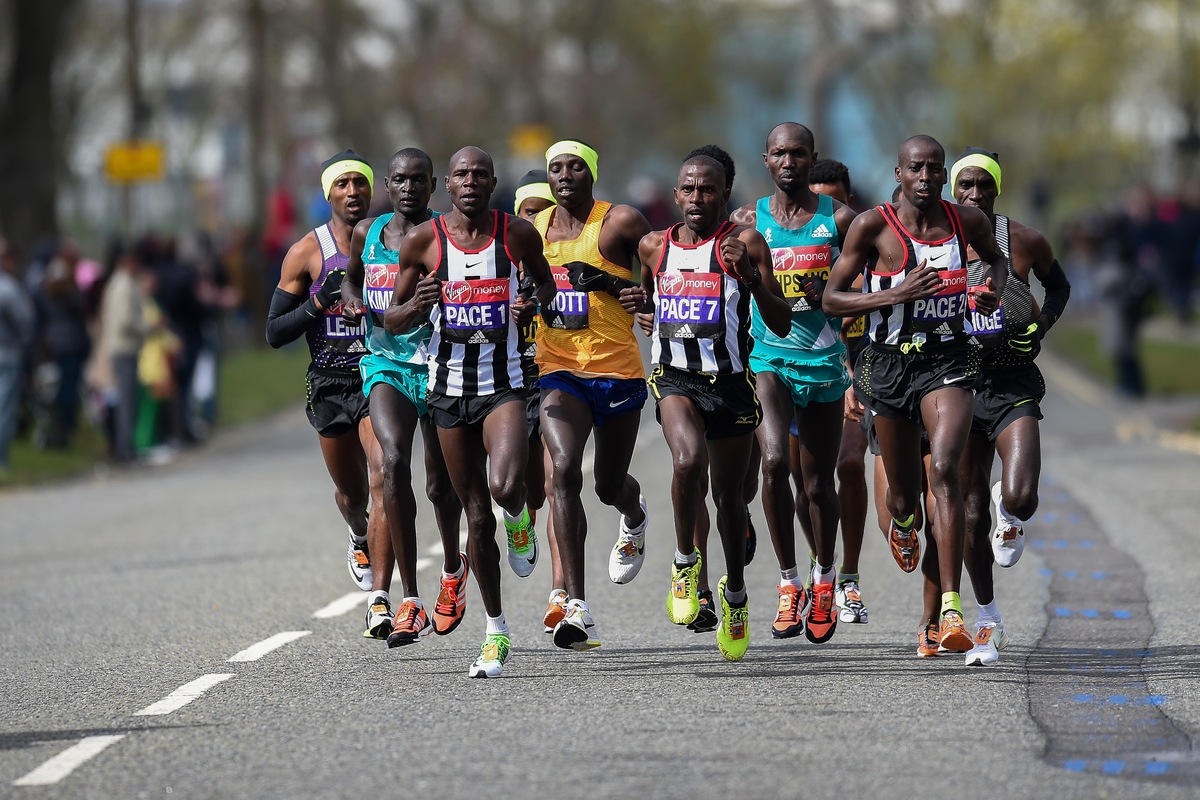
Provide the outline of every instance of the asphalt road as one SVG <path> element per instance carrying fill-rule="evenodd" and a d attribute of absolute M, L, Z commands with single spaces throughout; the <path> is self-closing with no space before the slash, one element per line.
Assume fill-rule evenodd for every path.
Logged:
<path fill-rule="evenodd" d="M 313 616 L 352 590 L 344 565 L 345 536 L 313 433 L 299 410 L 223 439 L 171 467 L 0 495 L 0 796 L 19 797 L 698 797 L 1195 797 L 1200 791 L 1200 647 L 1200 532 L 1200 455 L 1047 359 L 1044 505 L 1027 529 L 1031 545 L 1019 565 L 998 575 L 997 592 L 1012 643 L 993 668 L 967 669 L 959 658 L 915 658 L 921 578 L 898 571 L 877 532 L 870 528 L 861 572 L 870 625 L 842 627 L 826 645 L 770 640 L 777 574 L 767 541 L 748 572 L 752 645 L 743 663 L 725 663 L 711 636 L 670 625 L 663 610 L 671 551 L 668 453 L 648 406 L 632 471 L 642 481 L 652 517 L 645 569 L 623 588 L 608 583 L 605 566 L 618 518 L 589 495 L 589 597 L 605 646 L 586 655 L 556 650 L 539 626 L 550 579 L 548 562 L 523 581 L 504 569 L 505 606 L 516 646 L 502 680 L 473 682 L 465 677 L 483 634 L 482 604 L 472 585 L 466 621 L 456 633 L 397 650 L 362 638 L 362 605 L 341 615 Z M 284 631 L 297 636 L 253 661 L 229 658 Z M 436 553 L 432 514 L 420 508 L 421 553 Z M 436 557 L 419 573 L 426 598 L 435 593 Z M 167 699 L 190 683 L 191 702 Z"/>

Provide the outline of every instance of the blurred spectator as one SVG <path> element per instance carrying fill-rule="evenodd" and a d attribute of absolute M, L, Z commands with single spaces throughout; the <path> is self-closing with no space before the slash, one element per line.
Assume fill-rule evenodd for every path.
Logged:
<path fill-rule="evenodd" d="M 628 186 L 628 192 L 633 205 L 644 215 L 653 230 L 664 230 L 677 221 L 677 209 L 667 196 L 653 179 L 644 176 L 633 179 Z"/>
<path fill-rule="evenodd" d="M 33 307 L 15 276 L 16 264 L 6 242 L 0 238 L 0 475 L 7 473 L 9 468 L 9 448 L 15 432 L 23 379 L 23 363 L 27 352 L 34 339 L 35 320 Z"/>
<path fill-rule="evenodd" d="M 53 424 L 44 441 L 48 447 L 62 448 L 68 446 L 77 424 L 82 373 L 91 345 L 91 340 L 86 328 L 83 298 L 75 282 L 73 269 L 66 259 L 55 256 L 45 268 L 45 274 L 35 298 L 38 319 L 39 345 L 57 367 L 58 385 L 55 395 Z"/>
<path fill-rule="evenodd" d="M 1200 237 L 1200 188 L 1193 184 L 1186 189 L 1182 198 L 1168 197 L 1159 201 L 1155 209 L 1156 225 L 1155 238 L 1159 259 L 1159 284 L 1165 300 L 1182 325 L 1190 324 L 1193 286 L 1195 278 L 1195 264 Z"/>
<path fill-rule="evenodd" d="M 1112 221 L 1096 278 L 1096 286 L 1099 296 L 1099 340 L 1101 349 L 1114 363 L 1118 391 L 1125 396 L 1140 397 L 1145 394 L 1145 384 L 1139 356 L 1138 334 L 1152 286 L 1150 277 L 1159 266 L 1159 254 L 1156 243 L 1160 230 L 1154 211 L 1154 198 L 1150 188 L 1139 188 L 1130 195 L 1125 212 Z"/>
<path fill-rule="evenodd" d="M 145 337 L 138 357 L 137 370 L 140 387 L 140 400 L 134 435 L 135 449 L 154 463 L 171 448 L 159 447 L 167 442 L 169 427 L 169 414 L 172 402 L 177 398 L 178 388 L 175 366 L 182 347 L 178 337 L 172 332 L 167 319 L 155 297 L 157 274 L 144 270 L 142 274 L 144 297 L 142 308 Z"/>
<path fill-rule="evenodd" d="M 115 394 L 112 433 L 112 448 L 114 461 L 128 463 L 134 459 L 134 430 L 139 404 L 138 359 L 146 332 L 143 309 L 146 300 L 142 285 L 140 264 L 132 249 L 119 251 L 102 300 L 100 346 L 110 360 Z"/>

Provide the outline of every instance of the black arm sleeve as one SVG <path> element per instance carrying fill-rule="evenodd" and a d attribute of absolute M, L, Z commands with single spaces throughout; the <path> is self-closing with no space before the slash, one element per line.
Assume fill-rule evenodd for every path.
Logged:
<path fill-rule="evenodd" d="M 300 338 L 311 323 L 319 317 L 320 313 L 311 297 L 304 301 L 301 297 L 276 288 L 271 300 L 266 329 L 266 338 L 271 347 L 279 348 Z"/>
<path fill-rule="evenodd" d="M 1055 259 L 1048 274 L 1041 282 L 1045 290 L 1045 296 L 1041 314 L 1037 322 L 1043 334 L 1050 329 L 1063 313 L 1070 294 L 1070 284 L 1058 261 Z"/>

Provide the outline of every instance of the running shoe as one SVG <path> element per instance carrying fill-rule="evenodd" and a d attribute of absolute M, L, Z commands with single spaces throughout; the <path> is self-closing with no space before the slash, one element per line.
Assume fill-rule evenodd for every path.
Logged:
<path fill-rule="evenodd" d="M 470 668 L 468 673 L 470 678 L 495 678 L 500 676 L 511 652 L 511 640 L 508 633 L 492 633 L 487 634 L 480 650 L 480 655 Z"/>
<path fill-rule="evenodd" d="M 917 651 L 917 657 L 922 658 L 938 657 L 939 653 L 938 625 L 933 623 L 926 623 L 921 626 L 918 631 L 918 637 L 919 643 Z"/>
<path fill-rule="evenodd" d="M 698 590 L 699 611 L 694 621 L 687 625 L 687 628 L 695 633 L 705 633 L 715 631 L 720 621 L 716 609 L 715 601 L 711 590 Z"/>
<path fill-rule="evenodd" d="M 788 584 L 777 586 L 779 593 L 778 608 L 777 615 L 771 629 L 772 638 L 781 639 L 790 638 L 800 635 L 804 630 L 804 622 L 807 611 L 808 596 L 804 587 L 799 587 Z"/>
<path fill-rule="evenodd" d="M 1007 644 L 1007 637 L 1002 623 L 993 623 L 989 622 L 980 624 L 977 628 L 973 646 L 966 654 L 965 662 L 966 666 L 975 666 L 990 665 L 999 661 L 999 650 L 1004 648 Z"/>
<path fill-rule="evenodd" d="M 364 638 L 386 640 L 392 631 L 392 613 L 387 593 L 379 592 L 372 595 L 366 614 L 366 628 L 363 634 Z"/>
<path fill-rule="evenodd" d="M 814 583 L 811 589 L 805 621 L 804 632 L 807 639 L 811 642 L 817 644 L 823 643 L 829 640 L 835 632 L 838 620 L 838 613 L 834 602 L 835 588 L 833 583 Z"/>
<path fill-rule="evenodd" d="M 526 577 L 532 574 L 538 558 L 538 540 L 529 511 L 526 507 L 522 512 L 521 518 L 515 523 L 509 522 L 506 515 L 504 521 L 507 535 L 508 553 L 508 562 L 515 573 L 520 577 Z"/>
<path fill-rule="evenodd" d="M 964 653 L 972 649 L 974 642 L 967 630 L 960 613 L 953 610 L 947 610 L 942 615 L 938 637 L 940 649 L 944 651 Z"/>
<path fill-rule="evenodd" d="M 609 575 L 612 582 L 619 585 L 631 582 L 639 572 L 644 561 L 645 535 L 648 523 L 648 514 L 644 497 L 639 496 L 639 504 L 644 516 L 643 523 L 633 530 L 626 526 L 624 515 L 620 519 L 618 538 L 610 554 L 609 567 Z"/>
<path fill-rule="evenodd" d="M 888 539 L 893 557 L 896 562 L 905 573 L 912 573 L 919 566 L 920 544 L 919 537 L 914 525 L 909 531 L 902 531 L 893 519 L 890 524 Z"/>
<path fill-rule="evenodd" d="M 469 574 L 469 564 L 466 554 L 459 552 L 463 573 L 461 577 L 441 575 L 441 587 L 433 610 L 433 624 L 435 633 L 439 635 L 447 635 L 456 629 L 465 616 L 467 578 Z"/>
<path fill-rule="evenodd" d="M 992 505 L 995 518 L 995 527 L 990 537 L 995 562 L 1000 566 L 1005 568 L 1013 566 L 1021 557 L 1024 546 L 1024 531 L 1022 527 L 1010 524 L 1004 521 L 1000 514 L 1000 505 L 1002 497 L 1002 489 L 1001 482 L 997 482 L 991 489 Z"/>
<path fill-rule="evenodd" d="M 543 619 L 544 629 L 545 633 L 552 634 L 556 626 L 566 615 L 565 607 L 568 601 L 567 593 L 561 589 L 554 589 L 551 593 L 549 599 L 546 612 Z"/>
<path fill-rule="evenodd" d="M 371 591 L 373 587 L 373 580 L 368 548 L 365 538 L 361 544 L 357 543 L 352 529 L 350 529 L 347 554 L 348 570 L 354 583 L 363 591 Z"/>
<path fill-rule="evenodd" d="M 434 628 L 428 615 L 423 607 L 419 607 L 411 600 L 404 600 L 397 611 L 392 624 L 392 631 L 387 638 L 388 648 L 394 648 L 411 644 L 433 632 Z"/>
<path fill-rule="evenodd" d="M 860 590 L 857 581 L 849 580 L 838 584 L 835 596 L 835 602 L 839 609 L 839 618 L 841 622 L 851 624 L 868 624 L 868 611 L 862 601 Z"/>
<path fill-rule="evenodd" d="M 757 535 L 753 524 L 749 505 L 746 506 L 747 526 L 746 553 L 745 560 L 745 564 L 748 565 L 753 561 L 756 551 L 757 543 Z"/>
<path fill-rule="evenodd" d="M 681 567 L 672 562 L 672 585 L 667 600 L 667 608 L 669 619 L 676 625 L 687 625 L 695 620 L 699 612 L 699 600 L 697 590 L 697 584 L 701 563 L 699 551 L 693 550 L 697 560 L 693 564 Z"/>
<path fill-rule="evenodd" d="M 729 661 L 739 661 L 744 658 L 749 644 L 748 598 L 738 606 L 731 606 L 724 595 L 728 576 L 722 576 L 716 591 L 721 599 L 722 619 L 716 635 L 718 648 L 724 658 Z"/>
<path fill-rule="evenodd" d="M 600 647 L 601 643 L 594 620 L 585 601 L 578 599 L 571 599 L 566 606 L 564 618 L 554 627 L 553 642 L 558 647 L 582 652 Z"/>

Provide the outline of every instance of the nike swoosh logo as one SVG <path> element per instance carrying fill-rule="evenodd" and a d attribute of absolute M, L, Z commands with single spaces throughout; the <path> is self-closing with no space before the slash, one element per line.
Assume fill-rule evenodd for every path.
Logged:
<path fill-rule="evenodd" d="M 463 269 L 473 269 L 481 266 L 484 262 L 478 262 L 474 264 L 465 264 Z"/>
<path fill-rule="evenodd" d="M 944 378 L 944 385 L 950 385 L 958 381 L 964 380 L 968 376 L 960 376 L 955 378 Z"/>
<path fill-rule="evenodd" d="M 625 399 L 615 403 L 610 401 L 609 405 L 611 409 L 612 408 L 618 407 L 628 402 L 630 398 Z"/>

